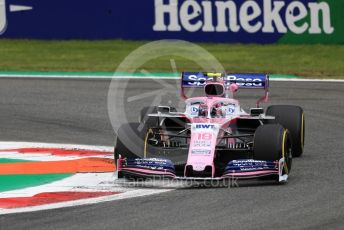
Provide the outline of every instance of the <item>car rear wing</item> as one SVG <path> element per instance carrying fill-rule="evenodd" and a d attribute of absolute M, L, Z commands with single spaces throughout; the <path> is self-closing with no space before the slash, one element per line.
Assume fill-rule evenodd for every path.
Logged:
<path fill-rule="evenodd" d="M 259 107 L 259 103 L 263 101 L 268 101 L 269 76 L 266 74 L 259 74 L 255 73 L 251 74 L 229 74 L 217 73 L 195 72 L 183 72 L 181 78 L 181 96 L 186 99 L 184 91 L 185 88 L 203 88 L 209 81 L 220 82 L 224 83 L 226 86 L 230 86 L 232 84 L 237 84 L 238 88 L 247 89 L 263 89 L 266 94 L 257 101 L 257 107 Z"/>
<path fill-rule="evenodd" d="M 268 75 L 262 74 L 223 74 L 219 73 L 189 72 L 182 72 L 182 87 L 189 88 L 197 87 L 198 88 L 204 87 L 205 84 L 209 81 L 215 81 L 219 80 L 224 81 L 226 85 L 237 84 L 241 88 L 245 88 L 264 89 L 268 88 L 269 84 L 269 79 Z"/>

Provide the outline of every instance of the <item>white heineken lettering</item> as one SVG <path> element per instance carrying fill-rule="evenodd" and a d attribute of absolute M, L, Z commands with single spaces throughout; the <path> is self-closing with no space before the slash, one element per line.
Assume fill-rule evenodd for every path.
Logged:
<path fill-rule="evenodd" d="M 202 31 L 207 32 L 211 32 L 215 31 L 215 28 L 212 21 L 213 21 L 212 10 L 212 6 L 210 1 L 202 1 L 202 5 L 204 9 L 204 13 L 205 15 L 209 15 L 209 17 L 204 17 L 204 23 L 202 29 Z"/>
<path fill-rule="evenodd" d="M 4 34 L 8 26 L 7 13 L 27 11 L 29 11 L 33 10 L 33 8 L 32 6 L 20 5 L 6 5 L 6 0 L 0 0 L 0 35 Z M 8 11 L 8 12 L 5 11 L 9 10 Z"/>
<path fill-rule="evenodd" d="M 308 28 L 308 23 L 306 22 L 299 26 L 296 25 L 296 21 L 297 22 L 303 19 L 307 16 L 307 10 L 305 6 L 300 2 L 296 1 L 297 2 L 293 2 L 287 7 L 286 12 L 286 22 L 290 31 L 291 31 L 296 34 L 301 34 L 305 32 Z M 299 14 L 298 15 L 294 15 L 294 11 L 295 13 L 297 8 L 299 12 Z"/>
<path fill-rule="evenodd" d="M 322 17 L 323 25 L 323 29 L 326 34 L 331 34 L 334 32 L 334 28 L 331 26 L 330 17 L 330 10 L 329 6 L 326 2 L 322 2 L 320 3 L 309 3 L 308 6 L 310 7 L 311 11 L 311 26 L 309 30 L 310 35 L 311 34 L 319 34 L 321 33 L 321 29 L 319 23 L 319 13 L 321 10 L 322 14 L 323 18 Z"/>
<path fill-rule="evenodd" d="M 263 32 L 270 33 L 275 33 L 274 28 L 272 24 L 274 22 L 278 32 L 281 33 L 286 33 L 287 29 L 284 25 L 280 15 L 281 8 L 285 6 L 285 2 L 281 1 L 273 1 L 274 5 L 273 7 L 272 4 L 271 0 L 264 0 L 264 26 L 262 29 Z"/>
<path fill-rule="evenodd" d="M 0 36 L 6 29 L 7 24 L 6 13 L 6 9 L 5 0 L 0 0 Z"/>
<path fill-rule="evenodd" d="M 327 2 L 310 2 L 306 5 L 300 1 L 294 1 L 288 2 L 280 0 L 266 0 L 256 1 L 250 0 L 237 2 L 233 0 L 220 0 L 216 1 L 200 0 L 155 0 L 155 23 L 153 26 L 153 31 L 179 31 L 184 30 L 190 32 L 196 32 L 200 31 L 207 32 L 231 32 L 236 33 L 242 31 L 253 33 L 261 32 L 266 33 L 286 33 L 289 31 L 296 34 L 301 34 L 305 33 L 314 34 L 331 34 L 335 31 L 331 23 L 331 15 L 330 8 Z M 300 20 L 309 20 L 304 22 L 300 24 Z"/>
<path fill-rule="evenodd" d="M 177 6 L 178 4 L 178 0 L 170 0 L 168 4 L 163 4 L 163 0 L 155 0 L 155 25 L 153 26 L 153 30 L 156 31 L 179 31 L 181 30 L 181 26 L 179 25 L 178 18 L 178 10 Z M 169 14 L 169 24 L 170 25 L 166 26 L 164 18 L 165 14 Z"/>
<path fill-rule="evenodd" d="M 228 31 L 237 32 L 240 30 L 240 26 L 237 23 L 237 9 L 236 4 L 232 1 L 228 1 L 224 2 L 220 1 L 215 1 L 215 5 L 217 9 L 217 21 L 218 23 L 216 27 L 216 31 L 219 32 L 226 32 Z M 226 18 L 226 13 L 228 12 L 229 14 L 229 18 Z M 227 20 L 229 23 L 229 28 L 227 25 Z"/>
<path fill-rule="evenodd" d="M 194 32 L 199 30 L 202 26 L 203 24 L 201 20 L 196 20 L 198 21 L 192 24 L 191 21 L 197 18 L 198 18 L 202 11 L 201 6 L 195 1 L 191 0 L 187 0 L 181 5 L 180 12 L 180 17 L 181 23 L 184 28 L 185 29 L 190 32 Z"/>
<path fill-rule="evenodd" d="M 250 33 L 255 33 L 261 29 L 262 25 L 262 23 L 260 22 L 256 22 L 255 25 L 251 25 L 250 22 L 255 19 L 259 16 L 261 15 L 261 9 L 260 9 L 258 4 L 254 1 L 246 1 L 242 6 L 240 9 L 240 21 L 244 30 Z M 253 13 L 249 14 L 249 10 L 251 7 L 252 12 Z"/>

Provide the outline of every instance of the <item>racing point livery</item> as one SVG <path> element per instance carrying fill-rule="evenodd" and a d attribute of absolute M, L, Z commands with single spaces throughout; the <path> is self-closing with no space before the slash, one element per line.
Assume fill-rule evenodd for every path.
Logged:
<path fill-rule="evenodd" d="M 286 182 L 292 166 L 292 158 L 301 156 L 303 152 L 305 128 L 304 115 L 302 108 L 290 105 L 273 105 L 268 107 L 265 112 L 259 103 L 268 101 L 269 76 L 262 74 L 233 74 L 190 72 L 183 72 L 181 78 L 181 97 L 185 102 L 186 108 L 184 112 L 178 112 L 175 108 L 168 106 L 158 106 L 144 107 L 140 114 L 139 123 L 124 124 L 118 129 L 114 151 L 114 155 L 119 178 L 167 178 L 181 180 L 212 180 L 264 178 L 275 180 L 281 183 Z M 264 89 L 264 95 L 258 99 L 256 106 L 247 112 L 242 109 L 238 100 L 234 99 L 235 92 L 241 89 Z M 185 91 L 194 88 L 203 88 L 204 96 L 187 98 Z"/>

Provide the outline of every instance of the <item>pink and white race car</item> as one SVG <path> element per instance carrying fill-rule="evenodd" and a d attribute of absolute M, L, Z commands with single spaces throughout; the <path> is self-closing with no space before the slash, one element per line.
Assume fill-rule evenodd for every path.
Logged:
<path fill-rule="evenodd" d="M 292 158 L 300 156 L 303 152 L 305 129 L 304 114 L 301 107 L 288 105 L 273 105 L 268 107 L 265 112 L 259 103 L 268 101 L 269 76 L 262 74 L 231 74 L 192 72 L 183 72 L 181 82 L 181 98 L 185 100 L 186 108 L 184 112 L 177 112 L 175 108 L 168 106 L 156 106 L 146 107 L 141 110 L 140 123 L 124 124 L 118 129 L 114 151 L 115 160 L 117 164 L 118 178 L 166 178 L 180 180 L 224 180 L 237 178 L 244 179 L 263 177 L 272 179 L 282 183 L 287 181 L 291 168 Z M 250 89 L 262 89 L 266 93 L 257 102 L 255 108 L 251 108 L 249 112 L 245 112 L 241 107 L 238 100 L 234 99 L 235 92 L 241 88 Z M 187 98 L 185 90 L 203 87 L 204 96 Z"/>

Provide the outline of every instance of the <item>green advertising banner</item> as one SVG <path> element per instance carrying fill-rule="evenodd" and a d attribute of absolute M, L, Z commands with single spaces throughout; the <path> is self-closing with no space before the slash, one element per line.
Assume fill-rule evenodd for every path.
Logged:
<path fill-rule="evenodd" d="M 323 44 L 344 43 L 344 18 L 342 14 L 344 13 L 344 0 L 318 0 L 319 7 L 324 3 L 328 4 L 330 10 L 327 16 L 324 11 L 318 18 L 318 25 L 324 25 L 326 17 L 330 18 L 330 24 L 332 29 L 331 33 L 308 33 L 296 34 L 290 31 L 286 35 L 282 36 L 278 42 L 279 43 L 291 44 L 292 43 L 298 44 L 303 43 L 321 43 Z M 308 22 L 311 22 L 311 11 L 305 18 L 297 22 L 297 26 L 309 26 Z"/>

